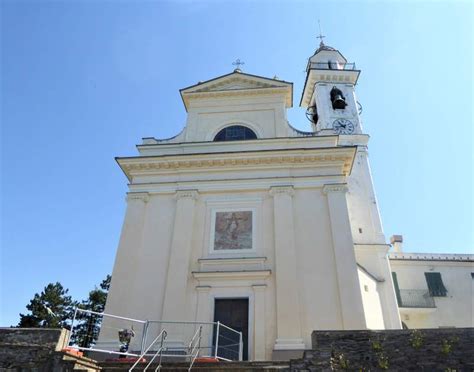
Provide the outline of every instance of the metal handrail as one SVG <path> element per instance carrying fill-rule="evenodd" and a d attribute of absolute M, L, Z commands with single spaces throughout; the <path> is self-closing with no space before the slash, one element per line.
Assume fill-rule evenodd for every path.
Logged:
<path fill-rule="evenodd" d="M 406 289 L 399 289 L 401 303 L 400 303 L 399 307 L 410 308 L 435 308 L 436 306 L 434 299 L 430 294 L 428 290 Z"/>
<path fill-rule="evenodd" d="M 214 357 L 217 359 L 218 348 L 219 338 L 219 329 L 221 324 L 218 320 L 217 322 L 216 337 L 215 349 L 215 353 Z"/>
<path fill-rule="evenodd" d="M 161 363 L 161 357 L 166 358 L 168 355 L 174 357 L 190 358 L 191 368 L 198 357 L 204 355 L 227 361 L 234 360 L 242 360 L 243 348 L 243 340 L 242 333 L 219 322 L 181 321 L 142 320 L 126 317 L 76 308 L 74 312 L 71 328 L 74 330 L 74 326 L 77 321 L 83 321 L 79 317 L 79 313 L 101 316 L 106 320 L 106 317 L 122 321 L 126 323 L 135 322 L 139 324 L 141 337 L 136 344 L 134 352 L 126 351 L 114 351 L 114 347 L 104 346 L 109 344 L 110 330 L 106 330 L 105 336 L 96 344 L 90 347 L 82 347 L 76 344 L 71 345 L 73 330 L 68 336 L 68 344 L 70 348 L 77 350 L 90 351 L 102 353 L 119 355 L 138 358 L 129 371 L 135 370 L 137 365 L 140 361 L 144 362 L 144 355 L 153 356 L 153 361 L 160 356 L 160 365 Z M 183 345 L 176 351 L 185 352 L 176 354 L 167 352 L 174 350 L 166 343 L 168 339 L 172 338 L 174 343 L 174 325 L 183 325 L 185 330 L 190 328 L 191 332 L 193 327 L 196 331 L 191 339 L 186 337 L 186 333 L 177 336 L 182 338 Z M 232 354 L 231 359 L 224 358 L 224 355 L 220 356 L 220 349 L 232 349 L 236 347 Z M 153 341 L 148 347 L 147 337 L 152 335 L 157 328 L 156 325 L 159 325 L 158 330 L 163 330 Z M 107 326 L 101 321 L 99 324 L 101 331 L 106 328 L 121 330 L 113 324 Z M 159 349 L 150 351 L 154 344 L 156 346 L 161 337 L 164 337 Z M 237 339 L 225 337 L 234 334 Z M 225 329 L 232 333 L 221 333 Z M 234 341 L 228 344 L 225 340 Z M 189 343 L 184 343 L 185 339 Z"/>
<path fill-rule="evenodd" d="M 243 359 L 243 336 L 242 332 L 239 332 L 239 361 L 242 361 Z"/>
<path fill-rule="evenodd" d="M 192 370 L 191 369 L 193 365 L 195 360 L 199 354 L 200 350 L 200 346 L 202 329 L 202 325 L 201 324 L 196 332 L 190 342 L 188 346 L 188 352 L 191 358 L 190 365 L 188 371 L 188 372 Z M 196 343 L 193 347 L 193 344 L 196 339 L 197 337 L 197 345 Z"/>
<path fill-rule="evenodd" d="M 151 364 L 155 359 L 158 354 L 160 355 L 159 360 L 158 366 L 155 368 L 155 372 L 156 372 L 161 369 L 162 357 L 162 353 L 164 348 L 163 345 L 165 339 L 167 335 L 167 332 L 164 330 L 162 331 L 163 335 L 161 339 L 160 346 L 160 347 L 148 364 L 145 368 L 144 371 L 146 371 Z"/>
<path fill-rule="evenodd" d="M 166 330 L 163 329 L 160 333 L 147 348 L 138 358 L 136 362 L 133 364 L 129 370 L 129 372 L 131 372 L 138 364 L 148 352 L 158 339 L 161 339 L 160 348 L 159 348 L 145 368 L 144 371 L 146 371 L 158 354 L 160 355 L 159 364 L 155 371 L 159 370 L 161 367 L 161 357 L 163 349 L 163 343 L 166 338 L 167 334 Z"/>
<path fill-rule="evenodd" d="M 79 308 L 77 305 L 74 309 L 74 313 L 71 325 L 71 331 L 69 332 L 67 345 L 70 346 L 72 336 L 73 332 L 73 328 L 78 312 L 89 314 L 91 314 L 101 316 L 106 316 L 110 318 L 129 321 L 138 323 L 146 325 L 147 321 L 140 320 L 132 318 L 125 317 L 109 314 L 107 314 L 103 312 L 97 312 L 89 310 Z M 87 350 L 92 350 L 94 351 L 98 349 L 87 348 L 84 348 L 80 347 L 80 349 Z M 111 352 L 109 353 L 113 353 L 115 352 Z M 123 353 L 126 354 L 128 353 Z"/>

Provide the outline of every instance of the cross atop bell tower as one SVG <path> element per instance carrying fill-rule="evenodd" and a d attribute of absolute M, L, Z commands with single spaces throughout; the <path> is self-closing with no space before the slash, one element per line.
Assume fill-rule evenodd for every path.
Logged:
<path fill-rule="evenodd" d="M 322 34 L 320 20 L 318 20 L 319 30 L 319 36 L 315 37 L 319 39 L 320 39 L 320 47 L 323 47 L 324 45 L 323 38 L 327 37 L 323 35 Z"/>
<path fill-rule="evenodd" d="M 311 121 L 313 131 L 321 135 L 338 134 L 343 135 L 358 134 L 362 133 L 355 92 L 355 88 L 360 72 L 356 68 L 354 63 L 348 63 L 346 59 L 338 50 L 327 45 L 323 41 L 324 36 L 319 26 L 320 32 L 316 38 L 320 39 L 319 47 L 309 59 L 306 70 L 306 80 L 299 107 L 307 107 L 307 117 Z"/>

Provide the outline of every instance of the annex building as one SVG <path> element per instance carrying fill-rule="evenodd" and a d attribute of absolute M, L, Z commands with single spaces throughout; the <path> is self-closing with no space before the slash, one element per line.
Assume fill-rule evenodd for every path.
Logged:
<path fill-rule="evenodd" d="M 424 289 L 425 283 L 414 283 L 404 277 L 405 265 L 411 261 L 400 252 L 390 257 L 397 273 L 393 276 L 388 254 L 390 247 L 383 231 L 370 171 L 367 149 L 369 137 L 362 128 L 355 89 L 360 71 L 337 50 L 322 43 L 307 63 L 305 84 L 299 104 L 306 109 L 312 125 L 312 132 L 303 132 L 293 128 L 287 119 L 287 109 L 292 107 L 294 99 L 293 85 L 289 82 L 245 73 L 240 70 L 180 90 L 187 115 L 186 127 L 171 139 L 144 138 L 135 157 L 118 158 L 118 163 L 128 179 L 127 209 L 116 258 L 105 312 L 138 319 L 209 322 L 218 320 L 243 333 L 244 358 L 259 360 L 286 358 L 310 346 L 312 330 L 398 329 L 432 312 L 431 308 L 412 313 L 399 310 L 408 295 L 404 290 Z M 98 343 L 105 344 L 116 335 L 107 331 L 107 321 L 104 322 Z M 465 287 L 472 291 L 470 278 Z M 472 267 L 472 259 L 467 259 L 467 267 Z"/>

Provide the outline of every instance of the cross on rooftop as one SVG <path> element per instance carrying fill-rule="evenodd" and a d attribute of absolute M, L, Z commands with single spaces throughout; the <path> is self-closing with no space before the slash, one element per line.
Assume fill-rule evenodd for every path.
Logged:
<path fill-rule="evenodd" d="M 318 20 L 319 28 L 319 36 L 316 37 L 320 39 L 320 46 L 323 46 L 324 45 L 323 38 L 327 37 L 323 35 L 322 34 L 320 20 Z"/>
<path fill-rule="evenodd" d="M 240 66 L 245 64 L 246 63 L 242 61 L 238 58 L 235 62 L 232 63 L 232 65 L 236 66 L 236 70 L 240 70 Z"/>

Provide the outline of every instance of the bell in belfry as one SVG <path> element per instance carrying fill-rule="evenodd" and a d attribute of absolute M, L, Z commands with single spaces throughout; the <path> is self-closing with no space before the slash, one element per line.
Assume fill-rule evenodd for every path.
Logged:
<path fill-rule="evenodd" d="M 343 96 L 342 91 L 334 86 L 331 91 L 330 93 L 332 105 L 333 109 L 344 109 L 348 105 L 345 101 L 345 97 Z"/>

